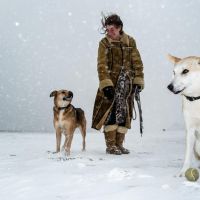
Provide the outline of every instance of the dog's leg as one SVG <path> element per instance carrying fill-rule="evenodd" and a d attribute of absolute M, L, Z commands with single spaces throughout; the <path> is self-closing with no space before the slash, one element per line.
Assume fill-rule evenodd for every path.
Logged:
<path fill-rule="evenodd" d="M 180 172 L 180 175 L 178 176 L 184 176 L 186 170 L 190 167 L 192 155 L 193 155 L 193 151 L 195 140 L 195 130 L 193 129 L 189 129 L 187 130 L 186 141 L 186 146 L 185 157 L 183 166 Z"/>
<path fill-rule="evenodd" d="M 79 128 L 82 135 L 83 140 L 82 145 L 82 151 L 85 151 L 86 144 L 85 140 L 86 136 L 86 126 L 85 125 L 81 125 L 80 128 Z"/>
<path fill-rule="evenodd" d="M 68 138 L 68 135 L 66 131 L 64 134 L 65 135 L 65 139 L 64 143 L 62 147 L 62 151 L 65 152 L 66 152 L 66 146 Z"/>
<path fill-rule="evenodd" d="M 66 135 L 65 140 L 63 147 L 63 149 L 67 155 L 68 157 L 70 154 L 71 145 L 73 137 L 73 136 L 75 129 L 76 128 L 72 129 L 68 129 L 65 134 Z"/>
<path fill-rule="evenodd" d="M 200 135 L 199 131 L 196 131 L 195 134 L 195 138 L 196 138 L 194 146 L 194 155 L 197 161 L 198 160 L 199 162 L 200 158 Z M 200 168 L 200 166 L 197 167 Z"/>
<path fill-rule="evenodd" d="M 60 128 L 57 128 L 56 131 L 56 153 L 60 152 L 60 148 L 61 140 L 62 132 Z"/>
<path fill-rule="evenodd" d="M 73 135 L 74 133 L 73 132 L 69 134 L 66 138 L 65 145 L 64 143 L 65 147 L 65 150 L 67 154 L 67 156 L 70 156 L 71 142 L 72 144 Z"/>

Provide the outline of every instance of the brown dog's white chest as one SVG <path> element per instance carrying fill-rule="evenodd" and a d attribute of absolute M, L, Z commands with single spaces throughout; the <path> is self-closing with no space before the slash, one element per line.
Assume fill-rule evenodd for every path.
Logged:
<path fill-rule="evenodd" d="M 63 116 L 64 110 L 62 110 L 59 112 L 58 121 L 58 125 L 61 129 L 64 125 Z"/>
<path fill-rule="evenodd" d="M 65 111 L 64 110 L 60 110 L 58 114 L 57 112 L 57 120 L 55 122 L 55 127 L 58 128 L 64 129 L 65 127 L 64 113 Z"/>

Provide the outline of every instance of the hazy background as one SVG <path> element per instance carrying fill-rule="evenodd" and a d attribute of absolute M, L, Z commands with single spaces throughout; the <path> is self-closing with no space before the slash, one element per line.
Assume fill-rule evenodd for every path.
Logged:
<path fill-rule="evenodd" d="M 145 131 L 177 129 L 183 128 L 183 120 L 181 112 L 181 98 L 170 93 L 166 88 L 170 81 L 172 73 L 172 64 L 165 58 L 168 53 L 181 57 L 192 55 L 199 55 L 200 43 L 200 0 L 194 0 L 100 0 L 4 0 L 0 0 L 0 104 L 0 131 L 26 131 L 53 132 L 53 99 L 49 98 L 50 91 L 57 89 L 65 88 L 74 91 L 73 105 L 85 109 L 88 123 L 88 131 L 90 131 L 92 111 L 98 83 L 96 63 L 98 43 L 103 36 L 99 33 L 101 16 L 101 12 L 107 13 L 114 12 L 120 15 L 124 23 L 124 31 L 135 38 L 144 63 L 145 83 L 145 89 L 142 95 L 142 101 Z M 136 122 L 136 131 L 138 131 L 138 122 Z"/>

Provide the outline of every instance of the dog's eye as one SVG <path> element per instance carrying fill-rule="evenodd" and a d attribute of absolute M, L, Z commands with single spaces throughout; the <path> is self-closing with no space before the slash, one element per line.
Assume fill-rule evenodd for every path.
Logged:
<path fill-rule="evenodd" d="M 65 94 L 64 90 L 63 92 L 62 90 L 62 94 Z"/>
<path fill-rule="evenodd" d="M 188 69 L 184 69 L 182 72 L 182 74 L 186 74 L 190 71 Z"/>

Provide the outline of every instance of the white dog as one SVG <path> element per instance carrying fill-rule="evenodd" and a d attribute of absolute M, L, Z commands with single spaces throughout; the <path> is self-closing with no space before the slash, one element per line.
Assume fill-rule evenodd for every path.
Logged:
<path fill-rule="evenodd" d="M 169 55 L 169 60 L 173 62 L 175 66 L 174 67 L 174 74 L 172 82 L 168 85 L 168 89 L 175 94 L 181 93 L 182 97 L 183 107 L 183 111 L 186 129 L 186 145 L 185 158 L 183 166 L 179 175 L 183 176 L 185 172 L 190 166 L 193 155 L 195 155 L 196 159 L 200 160 L 200 57 L 193 57 L 195 56 L 187 57 L 182 59 Z"/>

